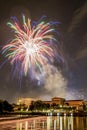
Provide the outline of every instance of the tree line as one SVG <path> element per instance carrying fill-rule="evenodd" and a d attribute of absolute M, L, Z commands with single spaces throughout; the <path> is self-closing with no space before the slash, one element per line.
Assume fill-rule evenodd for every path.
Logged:
<path fill-rule="evenodd" d="M 0 114 L 13 111 L 13 108 L 12 104 L 8 103 L 8 101 L 4 100 L 5 101 L 1 100 L 0 101 Z"/>
<path fill-rule="evenodd" d="M 67 111 L 71 110 L 75 110 L 76 108 L 77 107 L 72 107 L 68 105 L 70 104 L 66 104 L 61 107 L 59 104 L 54 103 L 50 104 L 49 103 L 45 103 L 42 101 L 38 100 L 36 101 L 32 101 L 29 107 L 29 110 L 33 111 L 38 110 L 42 110 L 40 111 L 45 110 L 53 109 L 54 110 L 59 109 L 63 109 Z"/>

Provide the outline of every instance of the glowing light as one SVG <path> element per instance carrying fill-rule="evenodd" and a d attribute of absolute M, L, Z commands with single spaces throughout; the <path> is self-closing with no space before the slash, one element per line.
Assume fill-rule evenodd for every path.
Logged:
<path fill-rule="evenodd" d="M 32 79 L 36 78 L 38 81 L 41 76 L 43 69 L 46 64 L 52 64 L 54 60 L 55 57 L 57 57 L 60 59 L 61 59 L 60 54 L 60 49 L 58 54 L 58 52 L 56 44 L 55 45 L 56 40 L 54 37 L 55 32 L 56 32 L 54 28 L 53 27 L 54 24 L 56 24 L 56 22 L 48 22 L 42 21 L 42 19 L 36 22 L 31 22 L 31 19 L 28 18 L 27 23 L 25 17 L 23 14 L 23 24 L 22 28 L 21 26 L 17 20 L 18 19 L 12 18 L 12 22 L 8 22 L 8 24 L 12 30 L 13 30 L 15 35 L 14 34 L 14 39 L 11 40 L 8 44 L 3 46 L 2 51 L 2 52 L 4 55 L 10 62 L 13 67 L 14 72 L 14 76 L 17 73 L 20 79 L 24 76 L 30 75 Z"/>

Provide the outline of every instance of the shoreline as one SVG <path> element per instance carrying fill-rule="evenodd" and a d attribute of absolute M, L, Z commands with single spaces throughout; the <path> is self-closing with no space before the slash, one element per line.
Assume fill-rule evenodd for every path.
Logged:
<path fill-rule="evenodd" d="M 0 124 L 4 122 L 14 121 L 17 120 L 15 121 L 19 120 L 20 121 L 26 119 L 24 120 L 32 119 L 40 117 L 44 118 L 42 117 L 47 118 L 47 116 L 60 116 L 58 117 L 62 116 L 66 117 L 65 116 L 67 117 L 70 116 L 77 117 L 75 116 L 79 117 L 83 117 L 87 116 L 87 112 L 85 113 L 86 112 L 75 113 L 77 112 L 71 113 L 69 113 L 65 112 L 67 113 L 63 112 L 57 112 L 59 113 L 55 112 L 54 113 L 50 112 L 46 113 L 40 112 L 34 112 L 28 113 L 30 112 L 24 112 L 22 113 L 20 112 L 15 113 L 17 112 L 13 113 L 4 113 L 0 115 L 1 116 L 0 119 Z"/>
<path fill-rule="evenodd" d="M 39 120 L 42 119 L 46 119 L 48 117 L 44 116 L 38 116 L 40 115 L 36 116 L 26 116 L 13 118 L 8 119 L 0 120 L 0 124 L 6 124 L 11 123 L 20 122 L 21 121 L 22 122 L 27 120 L 31 121 L 35 119 Z"/>

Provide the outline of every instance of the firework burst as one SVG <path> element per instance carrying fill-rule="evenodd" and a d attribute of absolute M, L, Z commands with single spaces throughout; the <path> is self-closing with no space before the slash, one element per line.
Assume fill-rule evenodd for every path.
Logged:
<path fill-rule="evenodd" d="M 30 76 L 35 78 L 42 73 L 43 69 L 43 68 L 46 64 L 50 64 L 53 63 L 54 59 L 56 56 L 58 50 L 56 50 L 56 44 L 53 44 L 57 41 L 56 40 L 54 37 L 55 32 L 56 32 L 54 28 L 53 27 L 54 24 L 56 24 L 56 22 L 47 22 L 42 19 L 36 22 L 31 22 L 31 19 L 28 18 L 27 23 L 25 17 L 23 14 L 23 26 L 21 26 L 17 20 L 18 19 L 13 18 L 11 23 L 10 21 L 8 24 L 10 27 L 14 32 L 14 38 L 7 44 L 3 46 L 2 51 L 3 55 L 8 59 L 13 67 L 14 72 L 14 75 L 17 74 L 19 75 L 19 77 L 27 76 L 29 74 Z M 60 50 L 59 51 L 60 53 Z"/>

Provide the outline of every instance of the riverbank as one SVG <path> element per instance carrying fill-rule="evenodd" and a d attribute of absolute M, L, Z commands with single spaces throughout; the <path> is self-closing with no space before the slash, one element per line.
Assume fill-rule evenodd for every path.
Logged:
<path fill-rule="evenodd" d="M 48 117 L 44 116 L 22 116 L 20 117 L 5 117 L 2 119 L 0 119 L 0 124 L 6 124 L 11 123 L 20 122 L 28 120 L 29 121 L 33 121 L 35 118 L 35 120 L 40 119 L 38 120 L 42 119 L 46 119 Z"/>
<path fill-rule="evenodd" d="M 87 116 L 87 112 L 71 112 L 73 113 L 67 112 L 12 112 L 10 113 L 4 113 L 0 115 L 0 122 L 8 121 L 13 120 L 19 120 L 27 118 L 31 118 L 40 117 L 45 116 L 43 117 L 50 116 L 79 116 L 77 117 L 82 116 Z"/>
<path fill-rule="evenodd" d="M 24 115 L 17 115 L 13 116 L 15 115 L 8 116 L 10 115 L 4 116 L 4 114 L 1 118 L 0 116 L 0 122 L 3 121 L 12 120 L 25 118 L 31 117 L 32 116 Z"/>

